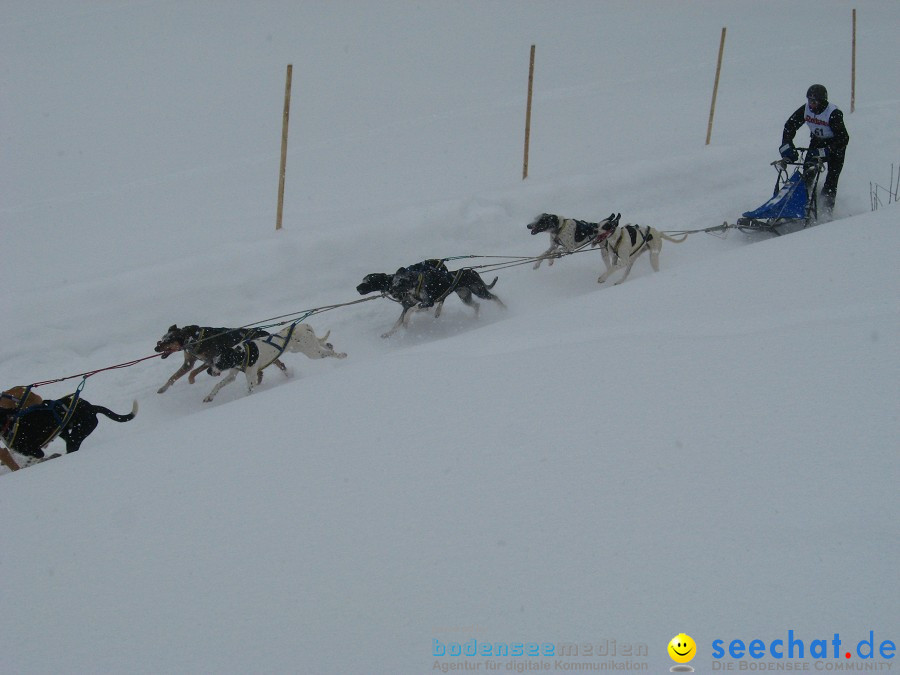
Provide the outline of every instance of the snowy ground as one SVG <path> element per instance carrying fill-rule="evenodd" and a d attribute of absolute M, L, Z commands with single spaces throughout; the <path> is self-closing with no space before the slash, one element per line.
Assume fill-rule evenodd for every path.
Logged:
<path fill-rule="evenodd" d="M 0 8 L 0 214 L 4 286 L 0 363 L 4 388 L 86 372 L 148 355 L 169 324 L 238 325 L 353 299 L 362 276 L 431 257 L 538 254 L 549 242 L 524 228 L 542 210 L 594 221 L 619 210 L 624 220 L 668 230 L 698 229 L 732 220 L 769 197 L 782 125 L 812 82 L 823 82 L 845 113 L 851 141 L 833 222 L 781 238 L 693 235 L 683 245 L 664 244 L 658 275 L 643 258 L 623 286 L 598 286 L 599 254 L 578 254 L 536 271 L 524 266 L 500 271 L 496 291 L 509 309 L 484 304 L 479 319 L 453 298 L 439 320 L 416 315 L 409 331 L 383 341 L 400 308 L 382 299 L 317 314 L 309 322 L 350 357 L 342 361 L 289 356 L 290 380 L 273 371 L 250 398 L 240 379 L 204 405 L 211 378 L 155 392 L 179 364 L 155 359 L 88 378 L 84 398 L 123 412 L 138 399 L 141 413 L 128 425 L 104 420 L 79 453 L 0 478 L 2 672 L 181 672 L 424 673 L 467 662 L 435 647 L 491 643 L 592 644 L 594 656 L 468 658 L 483 672 L 548 662 L 545 672 L 609 661 L 665 672 L 669 638 L 683 631 L 697 640 L 697 673 L 742 660 L 714 657 L 714 641 L 828 640 L 838 633 L 852 658 L 824 659 L 824 666 L 861 664 L 859 641 L 900 641 L 896 562 L 900 549 L 897 442 L 899 316 L 896 205 L 870 212 L 870 182 L 885 185 L 900 171 L 896 46 L 900 5 L 890 0 L 858 3 L 857 110 L 849 114 L 851 8 L 844 2 L 496 2 L 281 3 L 5 2 Z M 286 63 L 295 64 L 284 230 L 273 231 Z M 529 179 L 520 180 L 529 45 L 537 44 Z M 721 26 L 728 28 L 712 145 L 704 145 Z M 78 378 L 39 388 L 48 399 L 74 391 Z M 896 668 L 895 657 L 865 662 Z"/>

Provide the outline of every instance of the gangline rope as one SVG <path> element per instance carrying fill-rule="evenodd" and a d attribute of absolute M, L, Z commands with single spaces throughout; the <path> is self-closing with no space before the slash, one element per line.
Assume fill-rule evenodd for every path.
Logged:
<path fill-rule="evenodd" d="M 523 256 L 479 255 L 475 254 L 446 257 L 440 260 L 445 261 L 471 259 L 495 259 L 503 261 L 468 266 L 468 268 L 487 272 L 510 268 L 527 264 L 532 264 L 542 258 L 550 260 L 592 250 L 587 248 L 589 241 L 573 251 L 560 251 L 548 256 Z M 242 325 L 226 332 L 233 332 L 255 328 L 262 330 L 292 323 L 299 323 L 311 316 L 339 308 L 358 304 L 381 298 L 381 294 L 346 302 L 295 311 Z M 82 386 L 87 378 L 102 372 L 126 368 L 151 359 L 162 357 L 164 353 L 155 353 L 150 355 L 108 366 L 61 377 L 35 382 L 29 385 L 29 389 L 82 377 Z M 199 343 L 216 336 L 211 336 L 197 341 Z"/>

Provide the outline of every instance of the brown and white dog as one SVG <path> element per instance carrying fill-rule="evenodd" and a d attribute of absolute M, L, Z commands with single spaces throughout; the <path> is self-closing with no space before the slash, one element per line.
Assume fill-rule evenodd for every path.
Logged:
<path fill-rule="evenodd" d="M 652 227 L 627 224 L 620 227 L 616 218 L 615 223 L 608 223 L 601 228 L 591 246 L 599 245 L 606 269 L 598 278 L 598 283 L 602 283 L 612 274 L 624 267 L 624 274 L 614 285 L 622 283 L 627 277 L 636 259 L 645 251 L 649 251 L 651 265 L 654 271 L 659 271 L 659 257 L 663 239 L 676 243 L 682 243 L 687 237 L 687 233 L 680 239 L 673 238 Z"/>
<path fill-rule="evenodd" d="M 621 214 L 612 214 L 601 222 L 597 223 L 565 218 L 553 214 L 543 213 L 527 226 L 533 235 L 546 231 L 550 233 L 551 246 L 538 257 L 532 269 L 538 269 L 545 258 L 549 260 L 549 265 L 553 265 L 555 258 L 574 252 L 578 249 L 589 244 L 598 245 L 598 237 L 602 236 L 602 231 L 609 231 L 610 227 L 615 228 L 618 224 Z"/>
<path fill-rule="evenodd" d="M 254 386 L 259 383 L 261 371 L 269 365 L 277 361 L 283 352 L 300 352 L 312 359 L 331 357 L 342 359 L 348 354 L 336 352 L 331 344 L 327 342 L 330 331 L 319 339 L 308 324 L 298 323 L 289 326 L 274 335 L 247 341 L 216 356 L 210 368 L 213 374 L 217 375 L 229 369 L 228 374 L 218 383 L 204 399 L 204 402 L 211 402 L 220 389 L 234 380 L 239 372 L 244 372 L 247 380 L 248 393 L 252 393 Z"/>

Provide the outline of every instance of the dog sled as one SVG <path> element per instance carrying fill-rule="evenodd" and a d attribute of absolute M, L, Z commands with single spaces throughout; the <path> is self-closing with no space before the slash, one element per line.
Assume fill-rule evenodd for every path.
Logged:
<path fill-rule="evenodd" d="M 807 148 L 796 148 L 799 154 L 797 161 L 789 161 L 783 158 L 770 163 L 776 170 L 776 181 L 772 197 L 755 210 L 745 212 L 732 226 L 725 223 L 725 227 L 733 227 L 743 232 L 767 232 L 778 235 L 804 228 L 816 223 L 818 218 L 818 209 L 817 196 L 819 179 L 824 166 L 824 159 L 809 157 Z"/>

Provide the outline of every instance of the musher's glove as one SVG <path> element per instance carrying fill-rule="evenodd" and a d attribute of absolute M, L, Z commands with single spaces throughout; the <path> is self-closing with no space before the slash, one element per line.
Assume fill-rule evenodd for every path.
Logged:
<path fill-rule="evenodd" d="M 780 154 L 782 158 L 790 162 L 796 162 L 800 155 L 792 143 L 784 143 L 779 149 Z"/>

